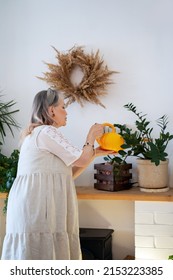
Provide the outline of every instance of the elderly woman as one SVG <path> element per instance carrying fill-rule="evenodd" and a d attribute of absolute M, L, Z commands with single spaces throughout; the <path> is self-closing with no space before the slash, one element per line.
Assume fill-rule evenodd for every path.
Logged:
<path fill-rule="evenodd" d="M 71 144 L 60 132 L 59 128 L 66 125 L 67 115 L 63 99 L 57 91 L 49 89 L 37 93 L 34 99 L 30 125 L 25 131 L 19 158 L 17 175 L 9 194 L 8 203 L 6 233 L 3 244 L 2 259 L 25 260 L 45 260 L 58 259 L 62 260 L 73 259 L 81 259 L 81 253 L 79 236 L 78 213 L 77 199 L 73 180 L 85 169 L 96 156 L 101 156 L 112 152 L 104 151 L 98 148 L 94 150 L 94 145 L 95 139 L 103 134 L 103 127 L 100 123 L 91 126 L 82 149 Z"/>

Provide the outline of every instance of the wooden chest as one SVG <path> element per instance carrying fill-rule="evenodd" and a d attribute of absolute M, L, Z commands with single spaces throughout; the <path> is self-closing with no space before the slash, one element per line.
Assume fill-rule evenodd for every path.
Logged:
<path fill-rule="evenodd" d="M 130 171 L 132 168 L 132 164 L 114 165 L 109 164 L 105 163 L 102 163 L 98 164 L 94 164 L 94 168 L 96 172 L 94 175 L 94 179 L 97 181 L 94 184 L 94 188 L 99 189 L 97 190 L 113 191 L 117 191 L 126 190 L 132 187 L 132 185 L 131 181 L 132 175 Z"/>

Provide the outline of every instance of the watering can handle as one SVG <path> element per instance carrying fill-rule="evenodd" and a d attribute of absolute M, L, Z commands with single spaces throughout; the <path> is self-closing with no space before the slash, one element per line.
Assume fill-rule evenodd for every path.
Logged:
<path fill-rule="evenodd" d="M 112 132 L 116 132 L 116 130 L 114 126 L 112 124 L 108 123 L 103 123 L 102 126 L 108 126 L 112 128 Z"/>

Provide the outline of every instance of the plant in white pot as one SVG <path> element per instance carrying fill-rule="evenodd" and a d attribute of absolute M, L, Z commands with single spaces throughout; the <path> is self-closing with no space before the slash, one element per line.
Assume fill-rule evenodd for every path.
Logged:
<path fill-rule="evenodd" d="M 125 140 L 126 146 L 129 150 L 131 155 L 137 157 L 138 183 L 141 191 L 154 192 L 160 192 L 168 190 L 168 155 L 166 151 L 167 146 L 169 142 L 173 139 L 173 135 L 167 131 L 168 119 L 166 115 L 164 115 L 157 120 L 156 122 L 160 129 L 159 135 L 156 139 L 152 137 L 153 128 L 149 126 L 151 123 L 146 118 L 146 114 L 139 113 L 136 108 L 131 102 L 123 106 L 136 115 L 137 119 L 135 122 L 135 130 L 129 128 L 125 125 L 115 124 L 116 127 L 119 127 L 120 133 Z"/>

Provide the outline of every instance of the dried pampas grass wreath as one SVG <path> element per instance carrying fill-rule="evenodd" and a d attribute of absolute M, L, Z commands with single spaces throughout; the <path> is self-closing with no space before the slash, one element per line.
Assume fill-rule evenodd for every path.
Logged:
<path fill-rule="evenodd" d="M 72 103 L 76 101 L 82 106 L 83 106 L 85 102 L 89 102 L 94 103 L 101 106 L 105 108 L 105 107 L 98 98 L 107 94 L 106 86 L 113 83 L 110 78 L 111 75 L 119 72 L 115 71 L 110 71 L 104 63 L 103 59 L 99 55 L 99 49 L 96 53 L 92 52 L 89 54 L 85 52 L 83 46 L 80 46 L 71 48 L 67 53 L 63 53 L 59 51 L 54 47 L 53 47 L 56 52 L 57 64 L 45 63 L 48 67 L 49 71 L 44 73 L 44 77 L 38 77 L 45 81 L 53 88 L 61 91 L 64 93 L 64 97 L 67 98 L 67 106 Z M 81 80 L 78 84 L 74 84 L 71 79 L 73 71 L 75 71 L 76 67 L 79 67 L 82 72 L 83 76 Z"/>

